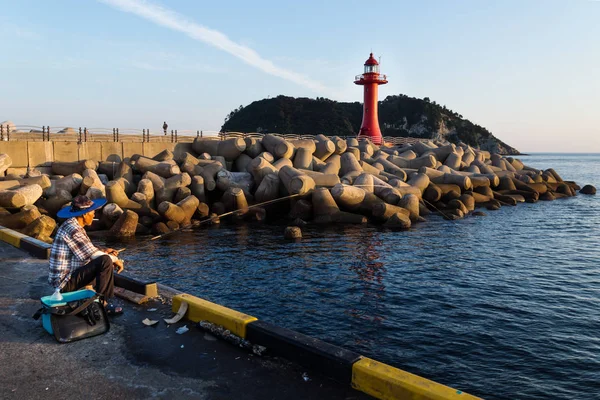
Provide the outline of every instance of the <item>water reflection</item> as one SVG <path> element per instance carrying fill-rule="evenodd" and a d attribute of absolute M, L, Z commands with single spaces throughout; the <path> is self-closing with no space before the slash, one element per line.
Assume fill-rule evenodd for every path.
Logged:
<path fill-rule="evenodd" d="M 383 302 L 385 295 L 385 280 L 386 268 L 384 263 L 380 259 L 380 255 L 377 249 L 383 245 L 379 234 L 375 235 L 373 231 L 364 232 L 354 243 L 356 245 L 353 251 L 354 257 L 357 261 L 350 265 L 348 269 L 356 274 L 358 279 L 353 286 L 351 290 L 360 290 L 362 294 L 359 304 L 363 306 L 361 309 L 354 307 L 348 309 L 347 314 L 355 318 L 369 320 L 376 323 L 380 323 L 385 319 L 385 315 Z"/>

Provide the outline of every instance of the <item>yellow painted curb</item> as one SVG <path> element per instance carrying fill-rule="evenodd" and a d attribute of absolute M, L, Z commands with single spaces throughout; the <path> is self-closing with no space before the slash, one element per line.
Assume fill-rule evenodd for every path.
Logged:
<path fill-rule="evenodd" d="M 352 387 L 363 392 L 382 400 L 400 399 L 407 400 L 442 400 L 446 399 L 453 400 L 473 400 L 479 398 L 449 387 L 396 368 L 365 357 L 353 364 L 352 371 Z"/>
<path fill-rule="evenodd" d="M 185 317 L 194 322 L 205 320 L 224 327 L 229 330 L 234 334 L 242 338 L 246 338 L 246 324 L 257 320 L 257 318 L 228 308 L 202 299 L 188 294 L 180 294 L 173 297 L 172 306 L 173 312 L 177 312 L 182 301 L 187 302 L 189 306 Z"/>
<path fill-rule="evenodd" d="M 0 240 L 1 240 L 15 247 L 20 248 L 20 245 L 21 239 L 27 237 L 27 236 L 13 230 L 7 228 L 1 227 L 0 228 Z"/>

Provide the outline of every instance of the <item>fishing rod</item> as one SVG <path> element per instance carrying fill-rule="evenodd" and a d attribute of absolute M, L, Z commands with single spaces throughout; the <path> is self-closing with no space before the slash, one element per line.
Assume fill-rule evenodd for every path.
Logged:
<path fill-rule="evenodd" d="M 197 227 L 202 225 L 206 223 L 211 223 L 215 219 L 232 215 L 240 211 L 246 210 L 257 207 L 271 204 L 286 200 L 305 195 L 295 194 L 279 198 L 251 205 L 242 209 L 238 209 L 221 214 L 214 217 L 211 217 L 205 220 L 185 225 L 175 230 L 158 235 L 153 237 L 148 240 L 153 241 L 159 239 L 176 232 L 193 227 Z"/>

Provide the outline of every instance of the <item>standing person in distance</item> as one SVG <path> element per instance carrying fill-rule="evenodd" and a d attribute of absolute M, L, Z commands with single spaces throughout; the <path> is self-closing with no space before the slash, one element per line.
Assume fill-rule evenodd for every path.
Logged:
<path fill-rule="evenodd" d="M 163 126 L 164 135 L 167 135 L 168 123 L 167 125 L 166 121 L 164 121 Z"/>

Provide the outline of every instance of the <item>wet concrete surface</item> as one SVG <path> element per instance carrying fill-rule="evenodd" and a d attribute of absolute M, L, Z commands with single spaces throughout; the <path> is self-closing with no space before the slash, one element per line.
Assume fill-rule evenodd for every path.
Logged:
<path fill-rule="evenodd" d="M 168 327 L 161 319 L 173 316 L 169 305 L 157 300 L 141 305 L 116 300 L 125 309 L 124 315 L 111 317 L 111 329 L 107 334 L 67 344 L 60 344 L 41 327 L 41 322 L 33 320 L 31 316 L 40 306 L 39 297 L 52 294 L 47 283 L 47 261 L 30 258 L 27 254 L 4 243 L 0 243 L 0 399 L 46 399 L 50 398 L 73 399 L 146 399 L 150 398 L 191 399 L 367 399 L 371 397 L 327 378 L 315 375 L 308 369 L 281 359 L 257 356 L 213 336 L 186 320 Z M 145 327 L 141 321 L 145 318 L 161 321 L 155 327 Z M 190 330 L 180 336 L 174 331 L 185 324 Z M 308 374 L 308 382 L 302 375 Z"/>

